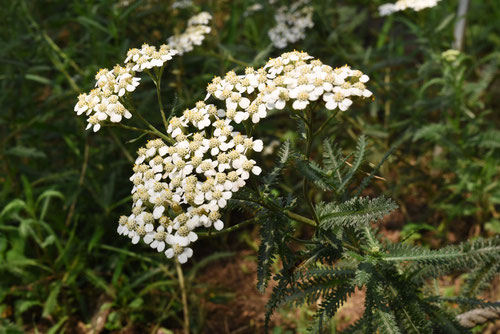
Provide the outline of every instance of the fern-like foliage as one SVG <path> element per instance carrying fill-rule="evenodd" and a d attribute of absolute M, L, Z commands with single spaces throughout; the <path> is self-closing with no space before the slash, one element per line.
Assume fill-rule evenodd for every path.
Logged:
<path fill-rule="evenodd" d="M 261 226 L 260 233 L 260 238 L 261 242 L 258 251 L 258 270 L 257 275 L 258 281 L 257 286 L 260 291 L 263 292 L 267 286 L 269 278 L 271 274 L 270 267 L 280 253 L 278 251 L 288 230 L 287 226 L 288 220 L 282 216 L 275 215 L 264 220 Z"/>
<path fill-rule="evenodd" d="M 276 162 L 274 167 L 269 174 L 264 177 L 264 185 L 263 192 L 268 192 L 270 189 L 276 182 L 280 174 L 281 174 L 292 154 L 293 153 L 290 147 L 290 141 L 285 141 L 287 142 L 283 143 L 278 152 Z"/>
<path fill-rule="evenodd" d="M 371 199 L 367 197 L 355 197 L 341 204 L 331 203 L 319 203 L 316 207 L 316 211 L 320 220 L 320 226 L 325 229 L 330 229 L 338 226 L 349 227 L 357 227 L 357 228 L 366 226 L 371 222 L 376 222 L 392 211 L 397 208 L 397 204 L 393 200 L 383 197 Z"/>
<path fill-rule="evenodd" d="M 378 221 L 398 207 L 392 199 L 383 197 L 371 198 L 359 196 L 395 147 L 412 135 L 406 132 L 370 173 L 362 172 L 366 175 L 358 186 L 353 184 L 367 154 L 367 142 L 364 136 L 360 137 L 353 153 L 345 155 L 342 150 L 330 140 L 323 141 L 322 164 L 311 161 L 304 156 L 291 151 L 288 142 L 283 145 L 278 156 L 277 166 L 265 179 L 266 185 L 258 190 L 265 195 L 261 208 L 255 208 L 260 214 L 270 216 L 262 222 L 259 252 L 258 287 L 262 290 L 266 287 L 271 274 L 271 265 L 279 256 L 283 267 L 274 277 L 276 283 L 267 306 L 266 315 L 266 327 L 274 310 L 285 304 L 292 306 L 315 305 L 316 311 L 309 328 L 310 332 L 322 333 L 343 303 L 358 289 L 365 290 L 365 310 L 363 316 L 345 331 L 349 333 L 469 333 L 455 318 L 454 310 L 446 309 L 450 303 L 461 304 L 463 308 L 497 306 L 497 304 L 476 299 L 476 295 L 488 287 L 491 281 L 500 271 L 500 237 L 488 239 L 478 239 L 434 250 L 403 243 L 382 242 L 371 224 Z M 334 198 L 329 202 L 321 202 L 314 205 L 315 221 L 308 219 L 310 225 L 317 224 L 315 232 L 309 240 L 295 239 L 289 219 L 298 219 L 297 214 L 287 215 L 295 204 L 295 198 L 280 198 L 271 194 L 270 187 L 287 164 L 293 164 L 304 178 L 329 194 L 327 198 Z M 457 298 L 447 298 L 432 294 L 433 289 L 426 289 L 429 279 L 459 272 L 470 272 L 462 295 Z M 443 140 L 442 134 L 449 130 L 444 126 L 421 129 L 413 138 L 433 138 Z M 236 199 L 244 202 L 257 203 L 256 194 L 243 194 L 248 197 Z M 297 242 L 305 243 L 304 247 L 297 251 L 290 245 Z"/>

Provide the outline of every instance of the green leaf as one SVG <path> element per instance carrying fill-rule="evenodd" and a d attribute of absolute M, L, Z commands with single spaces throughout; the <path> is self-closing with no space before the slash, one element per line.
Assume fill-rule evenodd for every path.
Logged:
<path fill-rule="evenodd" d="M 45 158 L 47 157 L 45 153 L 37 149 L 32 147 L 16 146 L 6 151 L 5 150 L 5 154 L 12 156 L 15 156 L 23 158 Z"/>
<path fill-rule="evenodd" d="M 366 146 L 367 144 L 365 135 L 361 135 L 358 140 L 358 141 L 354 155 L 355 157 L 351 167 L 348 173 L 344 178 L 343 182 L 340 185 L 337 191 L 340 192 L 343 188 L 347 186 L 349 182 L 356 172 L 364 159 L 366 152 Z"/>
<path fill-rule="evenodd" d="M 57 281 L 51 286 L 51 290 L 48 296 L 43 309 L 42 317 L 46 318 L 51 315 L 55 310 L 58 305 L 58 299 L 57 301 L 62 286 L 62 282 L 61 281 Z"/>
<path fill-rule="evenodd" d="M 67 321 L 69 317 L 67 316 L 65 316 L 59 320 L 55 325 L 51 327 L 47 333 L 48 334 L 55 334 L 59 331 L 63 324 Z"/>
<path fill-rule="evenodd" d="M 14 199 L 6 205 L 3 209 L 0 214 L 0 219 L 4 220 L 3 219 L 3 218 L 7 219 L 9 218 L 11 213 L 14 212 L 16 213 L 23 209 L 27 209 L 27 205 L 26 202 L 20 199 Z"/>
<path fill-rule="evenodd" d="M 39 301 L 35 300 L 20 300 L 16 302 L 16 310 L 21 314 L 27 311 L 33 307 L 36 306 L 40 306 L 44 305 Z"/>
<path fill-rule="evenodd" d="M 341 204 L 331 203 L 326 203 L 322 202 L 315 206 L 320 222 L 320 226 L 324 229 L 330 229 L 336 226 L 342 226 L 361 227 L 369 225 L 370 222 L 376 222 L 398 207 L 396 203 L 391 199 L 382 196 L 377 198 L 371 199 L 367 197 L 355 197 Z"/>
<path fill-rule="evenodd" d="M 35 74 L 26 74 L 25 77 L 25 79 L 35 81 L 42 84 L 49 85 L 51 84 L 51 80 L 45 77 L 40 76 Z"/>
<path fill-rule="evenodd" d="M 116 293 L 113 288 L 108 285 L 106 281 L 96 275 L 93 270 L 89 269 L 87 269 L 86 271 L 85 269 L 85 274 L 88 279 L 92 284 L 98 288 L 102 289 L 104 291 L 110 296 L 115 299 Z"/>
<path fill-rule="evenodd" d="M 396 334 L 401 333 L 396 323 L 395 318 L 393 313 L 389 311 L 385 311 L 380 309 L 378 309 L 375 314 L 376 314 L 378 322 L 378 325 L 382 333 L 392 334 Z"/>

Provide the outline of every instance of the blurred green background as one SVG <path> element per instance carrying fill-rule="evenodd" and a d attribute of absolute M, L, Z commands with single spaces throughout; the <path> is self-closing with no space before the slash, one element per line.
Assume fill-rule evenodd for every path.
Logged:
<path fill-rule="evenodd" d="M 115 128 L 105 128 L 96 134 L 85 131 L 85 119 L 72 112 L 79 93 L 92 89 L 96 71 L 123 62 L 128 49 L 146 43 L 162 45 L 170 35 L 183 30 L 189 17 L 203 9 L 214 16 L 211 35 L 192 52 L 171 60 L 163 76 L 165 108 L 178 112 L 204 98 L 206 85 L 214 75 L 223 75 L 232 68 L 240 74 L 246 66 L 262 66 L 267 59 L 284 51 L 303 50 L 333 67 L 348 64 L 371 76 L 368 85 L 375 97 L 339 116 L 326 132 L 344 147 L 353 147 L 359 134 L 364 133 L 370 138 L 371 161 L 376 162 L 392 147 L 394 151 L 375 182 L 364 195 L 384 193 L 397 201 L 401 209 L 383 222 L 382 231 L 390 240 L 403 240 L 435 247 L 479 236 L 489 236 L 500 233 L 500 137 L 499 122 L 500 2 L 494 0 L 472 1 L 468 13 L 463 52 L 454 58 L 442 53 L 452 48 L 457 1 L 442 1 L 437 7 L 419 12 L 410 11 L 380 18 L 376 8 L 385 1 L 352 0 L 348 1 L 313 0 L 315 27 L 306 31 L 307 37 L 281 51 L 273 47 L 267 35 L 276 6 L 263 1 L 263 9 L 248 16 L 245 12 L 255 1 L 194 1 L 192 8 L 172 9 L 173 1 L 151 0 L 138 1 L 14 0 L 4 3 L 0 12 L 0 275 L 0 333 L 46 333 L 69 332 L 168 333 L 182 328 L 182 305 L 175 268 L 162 254 L 156 254 L 116 234 L 118 216 L 130 212 L 130 175 L 136 149 L 148 139 Z M 196 243 L 194 258 L 185 266 L 192 331 L 256 333 L 262 328 L 265 298 L 255 290 L 255 249 L 259 242 L 254 226 L 245 230 Z M 276 113 L 258 126 L 257 135 L 267 143 L 288 140 L 297 145 L 296 126 L 285 113 Z M 153 83 L 144 76 L 135 97 L 144 116 L 154 124 L 161 124 Z M 275 319 L 275 333 L 302 331 L 310 312 L 306 309 L 297 311 L 285 310 Z M 293 173 L 287 173 L 276 191 L 294 188 L 298 180 Z M 236 212 L 226 217 L 226 227 L 246 218 Z M 274 154 L 263 158 L 262 166 L 272 166 Z"/>

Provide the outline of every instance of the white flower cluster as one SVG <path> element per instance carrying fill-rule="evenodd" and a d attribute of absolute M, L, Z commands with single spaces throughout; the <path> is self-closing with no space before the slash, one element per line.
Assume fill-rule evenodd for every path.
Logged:
<path fill-rule="evenodd" d="M 92 128 L 95 133 L 99 130 L 102 122 L 109 119 L 112 122 L 120 122 L 122 117 L 129 118 L 132 116 L 119 100 L 126 92 L 132 92 L 139 84 L 140 79 L 135 77 L 130 67 L 123 67 L 117 64 L 112 70 L 102 69 L 96 74 L 95 78 L 97 82 L 95 89 L 91 90 L 88 94 L 84 93 L 79 95 L 77 104 L 73 107 L 77 115 L 86 114 L 88 123 L 86 129 Z"/>
<path fill-rule="evenodd" d="M 193 6 L 193 4 L 192 0 L 176 0 L 178 1 L 174 1 L 171 6 L 172 9 L 181 9 L 188 8 Z"/>
<path fill-rule="evenodd" d="M 384 16 L 390 15 L 396 12 L 405 10 L 409 8 L 418 11 L 436 6 L 440 0 L 399 0 L 395 3 L 389 3 L 379 6 L 379 15 Z"/>
<path fill-rule="evenodd" d="M 179 262 L 184 263 L 194 254 L 189 245 L 198 239 L 195 229 L 203 227 L 221 230 L 224 226 L 221 217 L 221 211 L 235 192 L 245 185 L 251 174 L 259 175 L 262 171 L 255 161 L 246 157 L 251 151 L 262 152 L 263 142 L 238 132 L 236 128 L 239 123 L 255 124 L 267 116 L 269 110 L 288 107 L 300 113 L 311 101 L 324 101 L 326 108 L 347 110 L 355 97 L 370 97 L 371 93 L 364 84 L 369 78 L 358 70 L 353 70 L 346 66 L 335 69 L 302 52 L 290 52 L 270 61 L 260 69 L 247 68 L 243 76 L 231 71 L 222 78 L 216 76 L 208 86 L 205 101 L 211 97 L 224 102 L 223 109 L 199 100 L 194 108 L 185 110 L 181 117 L 174 117 L 170 120 L 167 132 L 176 142 L 172 145 L 167 145 L 160 139 L 151 141 L 139 151 L 131 180 L 134 184 L 132 214 L 119 219 L 118 233 L 130 237 L 135 245 L 142 239 L 153 248 L 171 258 L 175 256 Z"/>
<path fill-rule="evenodd" d="M 160 138 L 152 141 L 138 151 L 138 156 L 131 180 L 134 184 L 132 192 L 134 202 L 131 215 L 120 217 L 118 233 L 129 236 L 135 244 L 141 239 L 159 252 L 165 251 L 165 255 L 169 258 L 176 256 L 179 262 L 185 263 L 193 252 L 189 245 L 199 238 L 193 230 L 199 227 L 213 227 L 220 231 L 224 225 L 220 218 L 220 210 L 224 208 L 234 192 L 244 186 L 251 173 L 257 175 L 261 173 L 261 168 L 257 166 L 255 160 L 248 159 L 246 154 L 252 151 L 260 152 L 263 148 L 263 142 L 246 136 L 234 130 L 230 120 L 224 117 L 224 111 L 200 100 L 195 108 L 186 110 L 181 118 L 171 118 L 167 132 L 175 139 L 175 145 L 167 146 Z"/>
<path fill-rule="evenodd" d="M 204 39 L 206 34 L 210 33 L 211 29 L 208 25 L 212 17 L 208 12 L 201 12 L 195 16 L 191 17 L 188 22 L 186 30 L 182 33 L 178 35 L 172 36 L 168 38 L 168 43 L 182 55 L 182 54 L 193 50 L 194 45 L 201 45 Z"/>
<path fill-rule="evenodd" d="M 244 17 L 247 17 L 257 12 L 262 10 L 264 8 L 262 4 L 258 3 L 256 3 L 246 8 L 245 12 L 243 14 Z"/>
<path fill-rule="evenodd" d="M 172 59 L 173 56 L 179 53 L 179 51 L 166 44 L 160 46 L 158 51 L 155 46 L 151 46 L 147 44 L 143 44 L 141 49 L 134 48 L 129 50 L 126 57 L 125 62 L 128 66 L 131 66 L 132 70 L 136 72 L 140 72 L 151 69 L 154 67 L 162 67 L 164 63 Z"/>
<path fill-rule="evenodd" d="M 294 51 L 286 53 L 275 59 L 270 59 L 264 67 L 260 69 L 247 68 L 244 75 L 237 75 L 233 72 L 229 72 L 223 79 L 216 77 L 207 87 L 207 97 L 212 96 L 226 102 L 226 117 L 238 123 L 248 119 L 256 123 L 266 116 L 268 110 L 277 109 L 282 110 L 288 105 L 294 110 L 299 111 L 304 109 L 313 101 L 324 100 L 326 109 L 333 110 L 337 108 L 343 111 L 347 110 L 352 103 L 352 98 L 359 97 L 370 97 L 373 93 L 367 89 L 365 83 L 370 79 L 359 70 L 352 70 L 348 65 L 338 68 L 333 68 L 312 57 L 306 53 Z M 244 97 L 252 93 L 254 97 Z"/>
<path fill-rule="evenodd" d="M 286 47 L 290 43 L 294 43 L 306 37 L 305 30 L 314 26 L 312 19 L 314 7 L 308 5 L 311 0 L 299 0 L 294 2 L 289 6 L 283 6 L 277 9 L 275 16 L 276 25 L 269 30 L 268 34 L 274 46 L 281 49 Z"/>
<path fill-rule="evenodd" d="M 127 93 L 133 92 L 139 85 L 140 78 L 136 77 L 135 74 L 154 67 L 162 67 L 164 63 L 172 58 L 178 51 L 172 49 L 167 45 L 162 45 L 159 50 L 152 46 L 144 44 L 141 49 L 133 49 L 129 50 L 125 62 L 125 66 L 117 65 L 111 70 L 107 69 L 102 69 L 95 75 L 96 83 L 96 88 L 87 93 L 80 94 L 77 103 L 74 108 L 77 115 L 86 114 L 88 123 L 86 129 L 92 128 L 95 133 L 101 128 L 101 123 L 108 120 L 114 123 L 120 123 L 123 117 L 129 119 L 133 115 L 124 107 L 122 97 Z"/>

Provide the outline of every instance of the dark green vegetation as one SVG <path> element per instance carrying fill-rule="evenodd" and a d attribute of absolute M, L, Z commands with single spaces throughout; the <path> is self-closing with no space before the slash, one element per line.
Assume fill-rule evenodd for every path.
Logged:
<path fill-rule="evenodd" d="M 266 208 L 259 211 L 260 239 L 253 240 L 252 227 L 198 242 L 193 259 L 184 267 L 189 301 L 191 330 L 202 333 L 209 315 L 200 305 L 203 298 L 222 303 L 229 297 L 215 294 L 198 278 L 200 271 L 209 271 L 224 259 L 231 261 L 231 251 L 245 249 L 256 242 L 264 246 L 259 249 L 259 286 L 263 290 L 270 276 L 276 272 L 280 281 L 271 298 L 269 312 L 281 306 L 282 302 L 314 304 L 321 297 L 312 329 L 327 323 L 340 304 L 358 287 L 366 289 L 366 315 L 351 330 L 394 332 L 397 325 L 401 332 L 460 332 L 453 315 L 479 305 L 478 294 L 487 291 L 498 270 L 500 219 L 500 133 L 499 126 L 500 4 L 494 0 L 472 1 L 468 14 L 463 53 L 454 58 L 441 54 L 452 47 L 457 2 L 444 0 L 437 7 L 417 13 L 410 11 L 380 19 L 376 7 L 385 1 L 314 1 L 314 28 L 308 30 L 306 39 L 284 50 L 304 50 L 330 66 L 352 65 L 370 76 L 369 87 L 376 99 L 352 107 L 347 113 L 340 113 L 316 140 L 311 163 L 298 153 L 305 146 L 299 134 L 305 131 L 283 112 L 273 114 L 255 130 L 266 144 L 275 139 L 285 143 L 278 154 L 261 158 L 265 179 L 255 179 L 255 188 L 268 196 L 267 207 L 293 207 L 293 211 L 309 218 L 308 207 L 301 197 L 302 175 L 307 176 L 321 225 L 311 240 L 313 229 L 290 223 L 290 218 Z M 135 134 L 104 127 L 97 135 L 86 132 L 83 118 L 77 118 L 73 110 L 78 93 L 92 89 L 96 70 L 122 62 L 129 47 L 138 47 L 144 42 L 157 45 L 164 43 L 167 37 L 184 28 L 186 20 L 196 11 L 171 11 L 168 1 L 133 1 L 121 7 L 114 1 L 12 1 L 0 10 L 1 27 L 0 72 L 0 332 L 15 333 L 34 328 L 42 332 L 74 332 L 79 323 L 90 324 L 97 313 L 105 315 L 105 331 L 135 329 L 139 332 L 155 332 L 157 328 L 182 329 L 182 300 L 174 264 L 163 256 L 116 234 L 117 218 L 130 211 L 130 176 L 136 148 L 143 145 L 145 137 L 126 143 Z M 200 8 L 214 14 L 213 31 L 203 45 L 169 63 L 163 77 L 166 108 L 178 112 L 204 98 L 206 85 L 214 75 L 223 75 L 232 68 L 239 74 L 247 66 L 260 66 L 270 57 L 282 53 L 270 45 L 266 32 L 272 25 L 272 6 L 245 18 L 242 13 L 251 1 L 205 1 Z M 135 95 L 145 118 L 161 125 L 153 83 L 145 78 Z M 428 287 L 435 277 L 467 274 L 459 295 L 444 298 Z M 226 226 L 238 224 L 258 208 L 247 202 L 250 210 L 228 214 Z M 385 228 L 400 231 L 402 243 L 382 241 Z M 396 208 L 397 201 L 399 218 L 380 221 L 383 216 Z M 317 113 L 318 124 L 329 118 L 326 109 Z M 279 253 L 283 266 L 270 265 Z M 378 234 L 370 228 L 375 221 L 383 230 Z M 251 199 L 252 193 L 242 193 L 241 202 Z M 299 200 L 286 197 L 293 190 Z"/>

